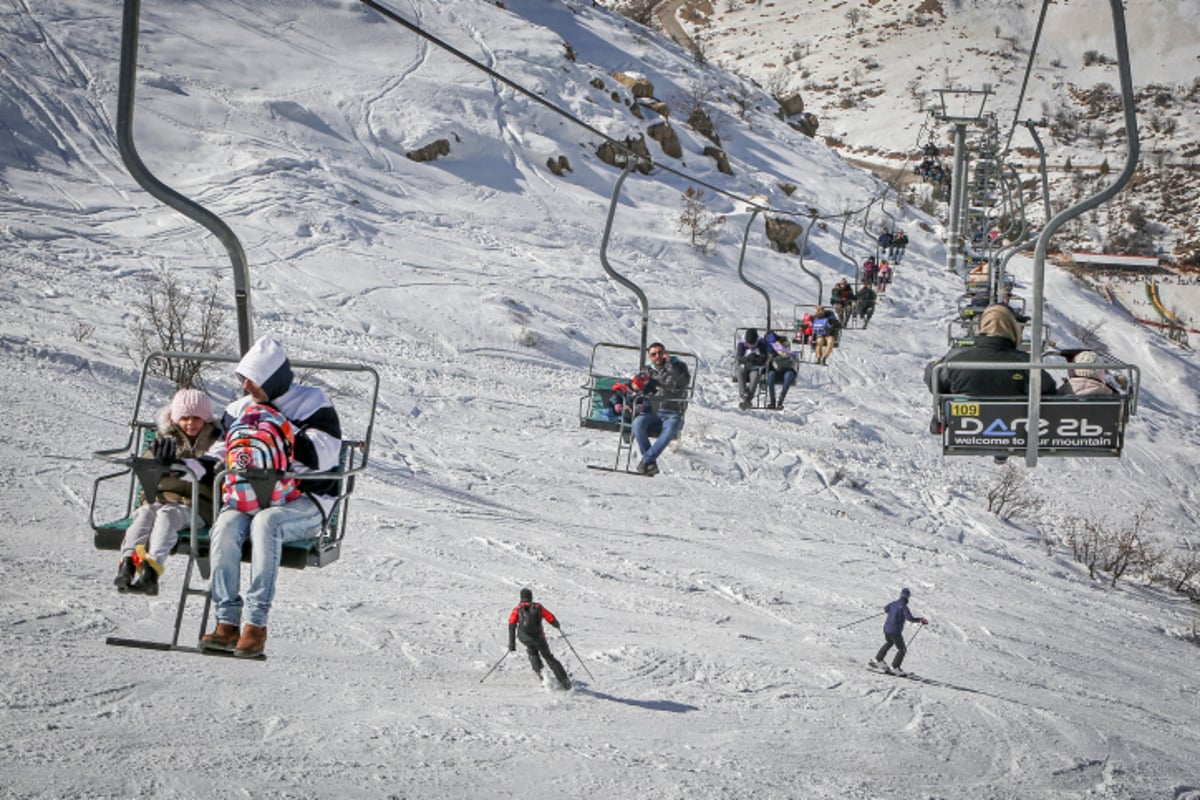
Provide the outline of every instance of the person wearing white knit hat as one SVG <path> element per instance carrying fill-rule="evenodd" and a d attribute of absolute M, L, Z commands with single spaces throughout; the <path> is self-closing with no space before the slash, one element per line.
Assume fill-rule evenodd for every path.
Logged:
<path fill-rule="evenodd" d="M 118 570 L 114 583 L 119 592 L 158 594 L 158 581 L 164 571 L 166 560 L 178 541 L 178 532 L 191 524 L 192 486 L 186 478 L 166 473 L 159 481 L 155 495 L 136 509 L 123 539 Z M 213 422 L 212 404 L 208 396 L 200 390 L 188 388 L 177 391 L 170 403 L 161 408 L 157 416 L 157 438 L 142 455 L 154 458 L 164 467 L 183 459 L 193 459 L 208 451 L 221 436 L 219 428 Z M 212 497 L 211 480 L 199 484 L 199 512 L 206 524 L 211 523 Z"/>
<path fill-rule="evenodd" d="M 211 558 L 212 562 L 211 594 L 215 606 L 216 628 L 199 639 L 201 649 L 234 653 L 238 657 L 258 657 L 264 652 L 268 622 L 284 543 L 314 536 L 331 508 L 338 491 L 337 481 L 300 481 L 301 495 L 285 503 L 248 512 L 225 505 L 212 526 Z M 328 395 L 320 388 L 296 383 L 290 362 L 279 340 L 262 336 L 244 355 L 234 371 L 247 395 L 231 403 L 224 411 L 223 426 L 226 430 L 252 404 L 268 404 L 285 416 L 296 432 L 291 470 L 298 473 L 331 471 L 337 468 L 341 444 L 341 423 Z M 240 589 L 241 558 L 244 542 L 251 542 L 250 580 L 244 599 Z M 226 458 L 226 441 L 220 440 L 210 450 L 205 459 L 209 477 Z"/>

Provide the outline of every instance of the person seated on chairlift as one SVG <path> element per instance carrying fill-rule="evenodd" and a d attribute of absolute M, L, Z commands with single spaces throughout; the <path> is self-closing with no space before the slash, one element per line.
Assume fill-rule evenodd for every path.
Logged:
<path fill-rule="evenodd" d="M 1071 368 L 1068 373 L 1069 377 L 1059 388 L 1060 393 L 1074 396 L 1111 395 L 1118 393 L 1117 389 L 1108 382 L 1113 379 L 1106 370 L 1098 368 Z M 1073 365 L 1096 364 L 1100 361 L 1100 357 L 1093 351 L 1086 350 L 1078 353 L 1070 360 Z"/>
<path fill-rule="evenodd" d="M 757 394 L 759 385 L 771 353 L 769 343 L 761 338 L 756 328 L 749 328 L 745 333 L 744 338 L 737 343 L 736 350 L 737 370 L 736 374 L 740 395 L 739 408 L 743 410 L 750 408 Z"/>
<path fill-rule="evenodd" d="M 940 359 L 926 366 L 925 381 L 932 391 L 939 394 L 953 394 L 974 397 L 1011 397 L 1028 395 L 1028 370 L 956 368 L 950 365 L 956 362 L 1030 363 L 1030 354 L 1018 349 L 1022 333 L 1021 326 L 1007 306 L 997 304 L 987 307 L 982 314 L 973 344 L 969 347 L 953 348 Z M 1041 370 L 1041 395 L 1056 395 L 1056 380 L 1045 370 Z M 934 385 L 934 369 L 937 364 L 947 365 L 937 371 L 937 383 Z"/>
<path fill-rule="evenodd" d="M 632 427 L 632 435 L 638 444 L 641 458 L 637 466 L 637 473 L 649 476 L 658 474 L 657 458 L 682 429 L 691 386 L 690 370 L 683 360 L 671 356 L 661 342 L 653 342 L 648 349 L 649 363 L 644 374 L 635 377 L 631 382 L 634 389 L 642 393 Z M 652 445 L 650 437 L 656 437 Z"/>

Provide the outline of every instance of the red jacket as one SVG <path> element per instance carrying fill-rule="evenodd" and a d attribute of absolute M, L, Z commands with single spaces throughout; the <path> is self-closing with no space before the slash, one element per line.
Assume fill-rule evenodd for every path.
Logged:
<path fill-rule="evenodd" d="M 513 608 L 508 619 L 509 639 L 510 649 L 515 646 L 515 639 L 519 636 L 523 644 L 532 643 L 531 634 L 524 629 L 518 630 L 518 621 L 520 612 L 523 607 L 530 607 L 539 613 L 540 618 L 537 625 L 538 637 L 544 640 L 545 634 L 540 623 L 543 621 L 552 625 L 558 627 L 557 619 L 550 610 L 535 602 L 522 602 Z"/>

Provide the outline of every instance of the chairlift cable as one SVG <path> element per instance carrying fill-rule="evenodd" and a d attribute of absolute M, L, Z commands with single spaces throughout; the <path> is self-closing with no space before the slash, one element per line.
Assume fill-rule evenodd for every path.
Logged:
<path fill-rule="evenodd" d="M 1013 118 L 1013 123 L 1010 129 L 1006 143 L 1001 153 L 1005 154 L 1009 151 L 1014 133 L 1020 123 L 1021 109 L 1024 97 L 1031 75 L 1050 0 L 1043 0 L 1042 7 L 1034 36 L 1026 69 Z"/>

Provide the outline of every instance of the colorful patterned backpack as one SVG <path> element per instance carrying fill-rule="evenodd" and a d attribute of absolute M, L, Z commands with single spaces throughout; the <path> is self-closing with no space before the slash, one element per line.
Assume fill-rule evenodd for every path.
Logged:
<path fill-rule="evenodd" d="M 267 404 L 250 404 L 230 427 L 226 434 L 226 473 L 224 478 L 223 497 L 224 506 L 252 514 L 264 507 L 283 505 L 299 497 L 302 493 L 294 477 L 270 482 L 270 476 L 247 476 L 243 470 L 263 470 L 286 471 L 291 469 L 295 436 L 292 425 L 278 410 Z M 270 493 L 269 502 L 259 496 L 265 494 L 269 488 Z"/>

